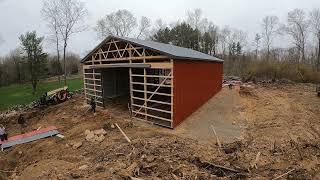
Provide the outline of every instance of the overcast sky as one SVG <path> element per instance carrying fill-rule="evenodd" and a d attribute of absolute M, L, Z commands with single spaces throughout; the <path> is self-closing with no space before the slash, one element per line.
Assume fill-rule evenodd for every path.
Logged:
<path fill-rule="evenodd" d="M 248 32 L 249 38 L 253 38 L 254 34 L 261 31 L 261 21 L 264 16 L 269 15 L 275 15 L 279 17 L 282 22 L 285 22 L 287 13 L 296 8 L 300 8 L 306 11 L 310 11 L 314 8 L 320 8 L 320 0 L 159 0 L 155 1 L 149 0 L 87 0 L 85 3 L 90 15 L 87 19 L 87 23 L 90 27 L 87 31 L 74 35 L 69 43 L 68 50 L 77 53 L 82 57 L 89 50 L 95 46 L 98 42 L 96 35 L 93 29 L 97 20 L 107 14 L 120 9 L 126 9 L 132 12 L 138 18 L 141 16 L 148 16 L 153 22 L 160 17 L 168 23 L 175 21 L 185 19 L 187 10 L 192 10 L 200 7 L 203 11 L 203 15 L 220 27 L 227 25 Z M 48 36 L 48 31 L 46 27 L 46 22 L 42 19 L 40 11 L 42 6 L 42 0 L 0 0 L 0 40 L 3 40 L 0 46 L 0 57 L 6 54 L 11 50 L 20 46 L 18 39 L 19 35 L 28 31 L 36 30 L 40 36 Z M 46 51 L 53 52 L 55 47 L 46 41 L 44 45 Z"/>

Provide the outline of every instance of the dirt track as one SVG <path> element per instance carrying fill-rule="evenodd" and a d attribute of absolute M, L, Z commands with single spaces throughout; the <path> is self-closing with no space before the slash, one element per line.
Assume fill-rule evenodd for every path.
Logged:
<path fill-rule="evenodd" d="M 227 120 L 241 126 L 243 131 L 239 141 L 233 143 L 225 144 L 221 153 L 218 152 L 217 146 L 207 140 L 203 141 L 199 137 L 188 136 L 180 130 L 170 130 L 131 120 L 128 116 L 125 108 L 121 110 L 116 106 L 99 111 L 96 115 L 86 114 L 87 106 L 84 106 L 82 96 L 77 97 L 63 104 L 51 107 L 41 111 L 28 112 L 30 118 L 26 132 L 42 126 L 53 125 L 57 126 L 60 132 L 64 135 L 66 139 L 50 138 L 13 147 L 8 151 L 0 153 L 0 170 L 7 170 L 16 172 L 0 172 L 0 179 L 52 179 L 129 179 L 135 177 L 146 179 L 203 179 L 226 178 L 270 179 L 292 170 L 286 177 L 290 179 L 320 179 L 320 98 L 315 97 L 314 86 L 310 85 L 259 85 L 253 91 L 254 96 L 247 96 L 241 97 L 234 93 L 237 106 L 228 111 L 228 117 L 237 117 Z M 121 134 L 117 129 L 109 128 L 102 143 L 92 143 L 85 140 L 84 130 L 101 129 L 105 123 L 109 124 L 118 123 L 132 140 L 132 144 L 127 143 Z M 9 122 L 8 129 L 11 134 L 18 133 L 15 121 L 15 116 L 5 120 Z M 193 115 L 209 113 L 216 108 L 223 107 L 218 104 L 211 104 L 215 107 L 201 109 Z M 224 91 L 219 95 L 222 99 L 235 91 Z M 73 149 L 72 144 L 82 141 L 82 146 L 77 149 Z M 257 153 L 261 155 L 254 168 Z M 232 170 L 218 168 L 214 164 L 226 167 Z M 217 128 L 218 134 L 224 131 Z M 189 121 L 195 121 L 191 117 Z"/>

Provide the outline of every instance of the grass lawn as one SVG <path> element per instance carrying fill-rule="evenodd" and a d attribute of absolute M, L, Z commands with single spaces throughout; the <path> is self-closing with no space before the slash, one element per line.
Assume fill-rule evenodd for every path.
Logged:
<path fill-rule="evenodd" d="M 39 82 L 37 87 L 37 91 L 35 95 L 32 94 L 32 88 L 31 83 L 21 84 L 16 84 L 4 87 L 0 87 L 0 110 L 4 110 L 11 106 L 21 104 L 27 104 L 35 100 L 40 98 L 40 97 L 43 93 L 54 89 L 59 88 L 64 86 L 64 82 L 62 80 L 60 83 L 57 81 L 51 81 L 47 82 Z M 75 79 L 71 79 L 67 80 L 67 85 L 70 91 L 77 90 L 83 88 L 83 79 L 81 78 L 77 78 Z"/>

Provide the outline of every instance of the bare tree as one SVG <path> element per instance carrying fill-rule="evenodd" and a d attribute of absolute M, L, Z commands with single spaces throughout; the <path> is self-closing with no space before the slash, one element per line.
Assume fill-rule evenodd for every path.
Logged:
<path fill-rule="evenodd" d="M 307 33 L 309 25 L 307 18 L 306 20 L 306 15 L 304 11 L 300 9 L 296 9 L 288 13 L 287 21 L 287 25 L 285 27 L 286 32 L 292 37 L 296 46 L 298 50 L 300 55 L 299 60 L 305 61 L 305 48 L 307 37 Z"/>
<path fill-rule="evenodd" d="M 61 67 L 60 58 L 60 41 L 59 24 L 59 6 L 58 1 L 54 0 L 45 0 L 41 11 L 42 15 L 47 22 L 48 27 L 53 38 L 51 40 L 54 42 L 56 50 L 57 56 L 57 66 L 60 66 L 57 68 L 59 72 L 58 73 L 60 76 L 61 70 L 60 72 Z M 60 77 L 59 76 L 59 81 L 60 81 Z"/>
<path fill-rule="evenodd" d="M 219 40 L 219 36 L 218 32 L 219 32 L 218 26 L 217 26 L 212 23 L 210 23 L 208 27 L 208 30 L 207 30 L 209 34 L 210 35 L 213 42 L 212 43 L 212 52 L 214 56 L 216 53 Z"/>
<path fill-rule="evenodd" d="M 155 24 L 156 28 L 155 26 L 156 30 L 163 29 L 167 27 L 167 24 L 160 18 L 156 20 Z"/>
<path fill-rule="evenodd" d="M 191 25 L 192 28 L 200 30 L 200 25 L 202 18 L 202 10 L 200 9 L 194 9 L 194 11 L 187 11 L 187 23 Z"/>
<path fill-rule="evenodd" d="M 232 32 L 231 33 L 231 29 L 227 26 L 225 26 L 221 31 L 219 34 L 220 43 L 221 47 L 222 53 L 225 57 L 226 54 L 226 49 L 228 45 L 229 40 Z"/>
<path fill-rule="evenodd" d="M 138 40 L 140 37 L 144 37 L 144 38 L 148 36 L 150 27 L 151 27 L 151 20 L 148 18 L 144 16 L 142 16 L 139 23 L 139 27 L 138 28 L 139 32 L 137 36 Z"/>
<path fill-rule="evenodd" d="M 317 39 L 318 42 L 317 47 L 317 52 L 316 69 L 318 71 L 320 71 L 320 9 L 314 9 L 310 14 L 310 18 L 311 22 L 312 30 L 314 34 Z"/>
<path fill-rule="evenodd" d="M 267 51 L 267 60 L 269 59 L 270 55 L 270 49 L 272 45 L 273 41 L 275 37 L 279 31 L 279 18 L 276 16 L 267 16 L 263 18 L 262 23 L 262 29 L 263 27 L 262 35 L 263 41 L 266 47 Z"/>
<path fill-rule="evenodd" d="M 85 30 L 85 26 L 81 23 L 87 15 L 88 13 L 84 5 L 81 1 L 77 0 L 55 0 L 57 5 L 57 15 L 58 19 L 57 26 L 62 39 L 63 47 L 63 60 L 64 78 L 65 86 L 67 82 L 66 78 L 67 74 L 66 65 L 66 52 L 68 43 L 70 38 L 72 34 L 78 33 Z"/>
<path fill-rule="evenodd" d="M 258 33 L 256 33 L 254 40 L 255 54 L 256 59 L 258 59 L 258 52 L 260 47 L 261 39 L 261 35 Z"/>
<path fill-rule="evenodd" d="M 136 19 L 132 13 L 130 11 L 126 10 L 118 10 L 118 11 L 108 14 L 103 18 L 99 20 L 98 21 L 95 30 L 98 34 L 98 38 L 104 39 L 105 37 L 109 35 L 113 35 L 124 36 L 124 37 L 129 36 L 132 31 L 133 31 L 137 24 Z"/>

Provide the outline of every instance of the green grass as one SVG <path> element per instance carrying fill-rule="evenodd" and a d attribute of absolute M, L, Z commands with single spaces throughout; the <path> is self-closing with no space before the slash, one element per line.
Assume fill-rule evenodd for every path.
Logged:
<path fill-rule="evenodd" d="M 51 81 L 49 82 L 39 82 L 35 95 L 32 94 L 32 88 L 31 83 L 21 84 L 16 84 L 4 87 L 0 87 L 0 110 L 4 110 L 12 106 L 22 104 L 27 104 L 35 100 L 39 99 L 41 95 L 45 92 L 58 88 L 63 87 L 65 82 L 61 81 L 60 83 L 57 81 Z M 83 79 L 81 78 L 77 78 L 75 79 L 71 79 L 67 80 L 67 85 L 70 91 L 71 91 L 77 90 L 83 88 Z"/>

